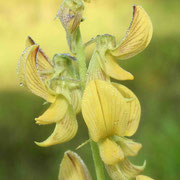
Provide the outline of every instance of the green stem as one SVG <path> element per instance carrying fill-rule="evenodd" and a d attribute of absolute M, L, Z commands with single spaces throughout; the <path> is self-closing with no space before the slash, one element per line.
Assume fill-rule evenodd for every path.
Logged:
<path fill-rule="evenodd" d="M 95 142 L 91 140 L 91 141 L 90 143 L 92 152 L 93 158 L 94 163 L 96 172 L 97 180 L 105 180 L 104 170 L 102 161 L 100 157 L 99 150 L 97 143 L 95 143 Z"/>
<path fill-rule="evenodd" d="M 79 73 L 81 82 L 81 87 L 83 92 L 85 88 L 86 78 L 86 74 L 87 70 L 86 63 L 86 59 L 85 55 L 84 46 L 82 42 L 81 35 L 79 27 L 77 31 L 76 47 L 76 56 L 78 60 Z"/>
<path fill-rule="evenodd" d="M 81 82 L 81 86 L 83 92 L 84 91 L 86 82 L 86 72 L 87 74 L 86 60 L 84 46 L 81 37 L 80 29 L 78 28 L 77 32 L 76 45 L 76 56 L 78 60 L 79 73 Z M 97 143 L 93 141 L 91 141 L 91 149 L 96 172 L 97 180 L 105 180 L 103 164 L 102 165 L 102 160 L 101 160 Z"/>

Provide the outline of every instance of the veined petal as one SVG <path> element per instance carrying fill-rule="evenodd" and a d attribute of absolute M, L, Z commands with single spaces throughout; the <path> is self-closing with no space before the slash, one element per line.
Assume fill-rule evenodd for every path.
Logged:
<path fill-rule="evenodd" d="M 68 103 L 66 99 L 62 95 L 58 95 L 55 101 L 55 102 L 50 105 L 50 106 L 40 117 L 36 118 L 35 117 L 36 123 L 41 124 L 48 124 L 55 123 L 63 119 L 67 111 L 68 107 Z"/>
<path fill-rule="evenodd" d="M 39 50 L 39 46 L 37 45 L 33 45 L 26 49 L 25 51 L 21 57 L 18 66 L 18 75 L 20 80 L 20 84 L 23 84 L 28 87 L 30 91 L 31 91 L 35 94 L 43 98 L 47 101 L 50 102 L 54 102 L 55 98 L 54 96 L 50 95 L 46 88 L 41 80 L 37 71 L 36 64 L 36 58 Z"/>
<path fill-rule="evenodd" d="M 133 92 L 126 87 L 117 83 L 113 83 L 114 87 L 116 87 L 124 97 L 125 99 L 126 97 L 128 109 L 128 124 L 127 128 L 125 132 L 125 136 L 132 136 L 136 131 L 139 125 L 141 112 L 141 108 L 140 103 L 138 99 Z"/>
<path fill-rule="evenodd" d="M 81 108 L 81 93 L 80 89 L 75 89 L 71 91 L 71 100 L 74 111 L 75 109 L 76 114 L 80 112 Z"/>
<path fill-rule="evenodd" d="M 27 87 L 25 79 L 25 67 L 27 59 L 28 56 L 30 51 L 31 51 L 31 48 L 26 48 L 23 52 L 18 62 L 17 69 L 17 73 L 20 85 L 21 86 Z"/>
<path fill-rule="evenodd" d="M 44 141 L 39 143 L 40 142 L 35 142 L 38 146 L 45 147 L 51 146 L 54 145 L 63 143 L 68 141 L 72 139 L 76 134 L 78 127 L 78 126 L 75 114 L 72 109 L 69 106 L 68 111 L 65 116 L 62 120 L 56 123 L 56 126 L 53 133 Z"/>
<path fill-rule="evenodd" d="M 112 180 L 128 180 L 125 176 L 121 171 L 119 168 L 118 164 L 114 165 L 106 165 L 105 163 L 105 167 L 108 173 Z"/>
<path fill-rule="evenodd" d="M 143 175 L 140 175 L 136 177 L 136 180 L 155 180 L 151 178 Z"/>
<path fill-rule="evenodd" d="M 118 63 L 117 63 L 112 55 L 108 53 L 106 53 L 105 56 L 104 62 L 100 63 L 101 67 L 105 73 L 106 74 L 111 77 L 118 80 L 132 80 L 134 79 L 133 75 L 129 72 L 128 72 L 119 66 Z"/>
<path fill-rule="evenodd" d="M 63 159 L 60 165 L 59 176 L 58 175 L 58 180 L 92 180 L 92 179 L 88 170 L 82 159 L 75 153 L 71 151 L 66 151 L 68 152 L 65 152 Z"/>
<path fill-rule="evenodd" d="M 90 132 L 91 138 L 96 142 L 108 136 L 115 135 L 123 136 L 127 126 L 127 111 L 126 102 L 121 93 L 109 83 L 104 81 L 99 80 L 95 80 L 90 82 L 85 89 L 82 101 L 82 113 L 87 126 Z"/>
<path fill-rule="evenodd" d="M 137 143 L 132 140 L 122 137 L 115 137 L 115 142 L 120 146 L 124 153 L 125 157 L 132 156 L 136 156 L 141 148 L 142 148 L 142 145 L 139 143 Z"/>
<path fill-rule="evenodd" d="M 146 160 L 142 166 L 133 165 L 127 158 L 125 159 L 123 159 L 125 160 L 119 163 L 119 167 L 124 175 L 129 178 L 135 177 L 136 176 L 140 174 L 144 169 L 146 165 Z"/>
<path fill-rule="evenodd" d="M 148 15 L 144 9 L 140 6 L 133 6 L 133 16 L 131 24 L 127 32 L 125 37 L 121 43 L 118 47 L 110 51 L 110 52 L 113 56 L 117 57 L 122 60 L 130 58 L 136 55 L 145 49 L 148 45 L 149 44 L 152 37 L 153 28 L 152 25 L 151 21 Z"/>
<path fill-rule="evenodd" d="M 130 178 L 134 178 L 141 173 L 144 169 L 145 168 L 146 162 L 141 166 L 137 166 L 132 164 L 126 157 L 124 160 L 119 163 L 115 165 L 107 165 L 105 166 L 107 170 L 108 173 L 113 180 L 129 180 Z"/>
<path fill-rule="evenodd" d="M 124 154 L 120 146 L 113 141 L 107 138 L 104 140 L 102 140 L 102 141 L 98 143 L 101 157 L 104 163 L 109 165 L 113 165 L 118 163 L 124 159 Z"/>
<path fill-rule="evenodd" d="M 48 57 L 47 57 L 43 51 L 44 50 L 39 49 L 39 51 L 37 55 L 36 61 L 36 65 L 38 72 L 40 75 L 41 76 L 43 77 L 43 74 L 45 74 L 49 72 L 53 71 L 53 66 L 50 61 Z M 31 46 L 36 44 L 34 40 L 29 36 L 28 36 L 26 40 L 26 47 Z"/>

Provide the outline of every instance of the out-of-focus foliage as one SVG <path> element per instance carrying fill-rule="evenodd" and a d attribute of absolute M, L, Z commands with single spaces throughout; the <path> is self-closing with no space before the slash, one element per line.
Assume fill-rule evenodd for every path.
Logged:
<path fill-rule="evenodd" d="M 138 160 L 141 165 L 145 158 L 147 161 L 147 166 L 144 174 L 148 175 L 158 180 L 178 179 L 180 175 L 179 169 L 180 165 L 180 141 L 178 140 L 180 129 L 179 116 L 180 118 L 180 85 L 179 81 L 180 73 L 180 55 L 179 48 L 180 26 L 178 22 L 180 1 L 154 0 L 92 0 L 92 4 L 86 4 L 86 8 L 84 16 L 86 20 L 81 26 L 84 41 L 87 41 L 98 34 L 108 33 L 120 38 L 124 36 L 127 27 L 132 17 L 132 4 L 139 4 L 143 6 L 151 17 L 154 27 L 154 34 L 153 39 L 149 47 L 141 54 L 127 61 L 121 62 L 121 66 L 133 73 L 135 81 L 121 82 L 134 91 L 140 100 L 142 107 L 142 117 L 139 129 L 136 134 L 136 140 L 142 143 L 143 147 Z M 19 57 L 24 47 L 25 40 L 27 35 L 31 35 L 41 46 L 50 58 L 56 53 L 67 52 L 68 50 L 65 33 L 58 20 L 54 20 L 57 11 L 62 0 L 33 0 L 29 1 L 19 0 L 8 0 L 4 1 L 0 0 L 0 108 L 0 140 L 1 144 L 0 151 L 1 156 L 0 167 L 0 179 L 7 180 L 11 179 L 18 180 L 23 179 L 30 180 L 34 179 L 43 180 L 57 179 L 60 160 L 63 156 L 63 152 L 70 146 L 72 150 L 88 138 L 87 134 L 87 130 L 81 118 L 79 118 L 79 122 L 80 130 L 74 140 L 65 144 L 47 148 L 41 148 L 36 146 L 33 142 L 34 140 L 41 141 L 45 134 L 50 133 L 54 127 L 47 127 L 41 128 L 36 125 L 33 119 L 42 113 L 48 106 L 42 106 L 43 102 L 40 98 L 25 92 L 18 86 L 16 76 L 16 65 Z M 92 174 L 94 172 L 89 145 L 87 145 L 77 151 L 90 169 Z"/>

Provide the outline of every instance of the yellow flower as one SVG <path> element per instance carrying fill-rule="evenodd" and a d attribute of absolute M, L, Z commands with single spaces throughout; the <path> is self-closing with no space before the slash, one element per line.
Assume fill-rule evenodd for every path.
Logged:
<path fill-rule="evenodd" d="M 61 163 L 60 168 L 58 180 L 92 180 L 92 179 L 88 170 L 86 166 L 80 157 L 75 153 L 71 151 L 66 151 L 68 152 L 65 152 L 63 159 Z"/>
<path fill-rule="evenodd" d="M 88 71 L 88 82 L 91 80 L 100 79 L 105 80 L 109 80 L 109 77 L 119 80 L 131 80 L 134 78 L 132 74 L 126 71 L 119 66 L 115 59 L 116 58 L 120 60 L 124 60 L 132 57 L 136 55 L 142 51 L 147 47 L 150 42 L 152 35 L 153 30 L 151 21 L 148 15 L 145 11 L 141 6 L 133 6 L 133 17 L 129 28 L 125 36 L 120 44 L 116 44 L 116 38 L 110 35 L 101 35 L 96 37 L 94 41 L 96 42 L 96 49 L 95 49 L 91 60 L 90 63 Z"/>
<path fill-rule="evenodd" d="M 144 169 L 145 165 L 138 167 L 130 163 L 127 158 L 129 156 L 136 156 L 138 152 L 141 148 L 141 144 L 135 142 L 124 137 L 127 136 L 132 136 L 136 131 L 138 127 L 139 123 L 141 110 L 139 101 L 132 91 L 125 87 L 125 86 L 100 80 L 94 80 L 89 82 L 84 92 L 82 100 L 82 112 L 85 122 L 88 127 L 90 134 L 92 140 L 98 143 L 101 157 L 105 164 L 108 172 L 114 172 L 116 168 L 116 172 L 122 171 L 122 173 L 126 178 L 130 177 L 134 177 L 140 173 Z"/>
<path fill-rule="evenodd" d="M 37 124 L 47 125 L 45 124 L 57 123 L 54 131 L 48 139 L 41 143 L 35 142 L 40 146 L 48 146 L 62 143 L 68 141 L 74 137 L 77 131 L 78 125 L 77 126 L 76 113 L 80 112 L 81 100 L 81 95 L 79 87 L 77 78 L 71 62 L 73 58 L 67 54 L 63 54 L 55 55 L 51 62 L 48 58 L 35 42 L 28 36 L 26 43 L 26 48 L 21 57 L 19 61 L 18 68 L 18 76 L 20 81 L 20 85 L 27 87 L 30 91 L 44 99 L 51 104 L 47 111 L 39 117 L 35 119 Z"/>

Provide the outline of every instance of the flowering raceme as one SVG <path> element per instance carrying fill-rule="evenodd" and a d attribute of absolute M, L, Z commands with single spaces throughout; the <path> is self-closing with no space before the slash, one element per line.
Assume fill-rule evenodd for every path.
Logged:
<path fill-rule="evenodd" d="M 79 83 L 75 70 L 74 71 L 71 60 L 75 59 L 67 54 L 56 54 L 51 62 L 44 53 L 34 41 L 28 36 L 26 43 L 26 48 L 21 57 L 19 61 L 18 68 L 18 73 L 20 84 L 28 88 L 32 92 L 37 95 L 41 97 L 51 104 L 47 111 L 39 117 L 35 119 L 37 124 L 44 125 L 53 123 L 57 123 L 54 131 L 48 139 L 41 143 L 35 142 L 40 146 L 48 146 L 65 142 L 73 138 L 77 131 L 78 124 L 77 126 L 76 113 L 80 112 L 81 100 L 81 93 L 79 87 Z"/>
<path fill-rule="evenodd" d="M 34 120 L 40 125 L 45 125 L 55 123 L 56 125 L 53 133 L 44 142 L 34 142 L 40 146 L 45 147 L 66 142 L 72 139 L 75 135 L 78 129 L 78 124 L 76 118 L 77 113 L 81 111 L 85 122 L 89 131 L 91 147 L 96 163 L 102 164 L 101 158 L 108 173 L 113 180 L 128 180 L 132 179 L 141 180 L 153 180 L 146 176 L 140 175 L 146 164 L 146 162 L 141 166 L 137 166 L 131 163 L 128 158 L 137 155 L 142 146 L 141 144 L 134 141 L 128 138 L 135 134 L 139 125 L 141 113 L 141 108 L 139 100 L 133 92 L 123 85 L 111 81 L 111 78 L 118 80 L 133 80 L 134 76 L 129 72 L 120 67 L 115 59 L 123 60 L 131 58 L 144 50 L 149 44 L 151 40 L 153 29 L 151 21 L 144 9 L 140 6 L 133 6 L 133 18 L 125 36 L 121 43 L 117 43 L 115 37 L 107 34 L 98 36 L 83 45 L 80 30 L 80 23 L 84 20 L 83 15 L 84 5 L 82 0 L 64 0 L 57 14 L 66 32 L 67 41 L 70 50 L 73 55 L 65 54 L 55 54 L 51 61 L 35 42 L 29 37 L 27 38 L 26 47 L 18 63 L 18 74 L 20 85 L 27 87 L 31 92 L 40 97 L 50 104 L 49 108 L 40 116 Z M 92 180 L 90 173 L 81 159 L 77 154 L 68 150 L 65 154 L 60 166 L 59 176 L 59 180 Z M 85 47 L 94 42 L 96 45 L 90 61 L 88 68 L 86 68 Z M 105 179 L 101 165 L 96 167 L 97 179 L 101 180 Z M 79 74 L 76 70 L 73 65 L 78 61 Z M 90 0 L 84 0 L 84 2 L 90 2 Z"/>

